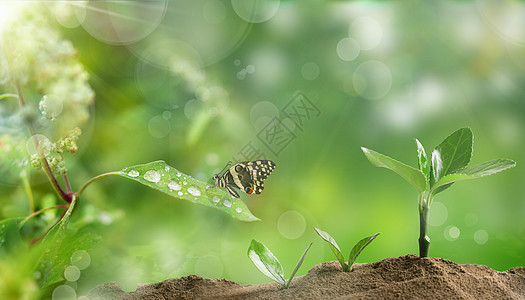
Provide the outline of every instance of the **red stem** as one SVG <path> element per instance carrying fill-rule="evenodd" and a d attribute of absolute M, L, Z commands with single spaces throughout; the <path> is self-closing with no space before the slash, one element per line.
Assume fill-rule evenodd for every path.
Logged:
<path fill-rule="evenodd" d="M 47 160 L 43 154 L 38 150 L 39 144 L 38 140 L 35 134 L 34 128 L 30 122 L 28 122 L 27 126 L 32 139 L 34 143 L 40 158 L 40 160 L 43 166 L 44 171 L 49 179 L 52 186 L 62 199 L 71 204 L 71 193 L 65 193 L 64 191 L 58 182 L 51 169 Z M 15 87 L 17 91 L 19 98 L 19 102 L 21 107 L 25 107 L 25 103 L 22 91 L 18 82 L 15 82 Z"/>

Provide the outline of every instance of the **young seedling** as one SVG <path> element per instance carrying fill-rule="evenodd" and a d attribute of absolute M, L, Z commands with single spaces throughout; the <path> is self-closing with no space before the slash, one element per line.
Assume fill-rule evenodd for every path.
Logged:
<path fill-rule="evenodd" d="M 289 287 L 291 281 L 302 264 L 307 252 L 313 243 L 309 244 L 296 265 L 288 281 L 285 281 L 284 276 L 283 268 L 279 261 L 267 247 L 263 244 L 254 239 L 253 239 L 248 250 L 248 255 L 251 260 L 260 271 L 265 275 L 280 284 L 285 288 Z"/>
<path fill-rule="evenodd" d="M 364 248 L 370 244 L 380 233 L 375 234 L 362 239 L 353 247 L 350 253 L 348 263 L 345 262 L 343 255 L 338 245 L 334 239 L 326 232 L 314 227 L 315 230 L 321 238 L 327 242 L 335 255 L 341 266 L 344 272 L 352 272 L 352 267 L 360 253 L 362 252 Z"/>
<path fill-rule="evenodd" d="M 466 127 L 457 130 L 446 138 L 432 151 L 430 163 L 421 143 L 416 138 L 418 165 L 418 169 L 414 168 L 375 151 L 362 147 L 364 154 L 374 166 L 387 168 L 397 173 L 415 187 L 418 192 L 418 197 L 420 224 L 419 251 L 421 257 L 428 257 L 430 240 L 428 234 L 429 207 L 434 196 L 451 186 L 456 181 L 482 177 L 494 174 L 513 167 L 517 164 L 511 159 L 496 159 L 472 166 L 467 166 L 471 159 L 473 148 L 473 134 L 470 128 Z"/>

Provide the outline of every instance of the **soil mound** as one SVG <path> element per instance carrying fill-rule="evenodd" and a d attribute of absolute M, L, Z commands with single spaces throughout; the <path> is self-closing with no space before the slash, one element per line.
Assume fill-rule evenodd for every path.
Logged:
<path fill-rule="evenodd" d="M 294 278 L 289 288 L 285 289 L 275 282 L 256 285 L 243 285 L 224 279 L 204 279 L 199 276 L 193 275 L 175 279 L 170 279 L 157 283 L 139 285 L 136 292 L 128 293 L 122 291 L 119 285 L 113 282 L 98 286 L 88 296 L 90 300 L 101 299 L 303 299 L 450 299 L 525 299 L 525 267 L 517 267 L 501 272 L 482 265 L 460 265 L 448 260 L 439 258 L 421 258 L 415 255 L 409 255 L 396 258 L 389 258 L 378 262 L 355 264 L 353 272 L 343 272 L 338 262 L 331 261 L 314 266 L 306 275 Z"/>

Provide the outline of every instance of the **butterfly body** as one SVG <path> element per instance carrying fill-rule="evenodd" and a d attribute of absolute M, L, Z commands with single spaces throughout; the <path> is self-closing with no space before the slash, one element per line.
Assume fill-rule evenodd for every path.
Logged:
<path fill-rule="evenodd" d="M 236 198 L 240 198 L 235 188 L 237 188 L 248 194 L 260 194 L 264 188 L 263 180 L 267 178 L 275 168 L 275 163 L 270 160 L 257 160 L 255 161 L 248 161 L 240 162 L 234 165 L 227 170 L 220 176 L 217 174 L 214 176 L 215 182 L 218 187 L 226 188 L 231 195 Z"/>

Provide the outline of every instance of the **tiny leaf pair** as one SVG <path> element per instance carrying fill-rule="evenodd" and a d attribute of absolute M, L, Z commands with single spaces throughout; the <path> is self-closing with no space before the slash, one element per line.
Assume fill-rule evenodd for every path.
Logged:
<path fill-rule="evenodd" d="M 326 232 L 314 227 L 315 230 L 321 238 L 327 242 L 341 265 L 344 272 L 348 272 L 352 271 L 352 266 L 355 262 L 357 258 L 364 248 L 370 244 L 380 233 L 375 234 L 362 239 L 353 247 L 350 253 L 348 263 L 345 262 L 343 255 L 339 247 L 334 239 Z"/>
<path fill-rule="evenodd" d="M 291 281 L 302 264 L 307 252 L 313 243 L 309 244 L 306 249 L 303 253 L 289 279 L 286 283 L 284 276 L 283 268 L 279 261 L 267 247 L 263 244 L 254 239 L 253 239 L 248 250 L 248 256 L 259 270 L 265 275 L 280 284 L 285 288 L 289 287 Z"/>

